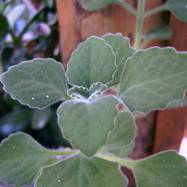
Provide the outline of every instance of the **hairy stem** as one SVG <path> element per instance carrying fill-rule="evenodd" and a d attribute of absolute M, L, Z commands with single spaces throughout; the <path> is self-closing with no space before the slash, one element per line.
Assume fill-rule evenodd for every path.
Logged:
<path fill-rule="evenodd" d="M 143 29 L 144 20 L 145 8 L 145 4 L 146 0 L 139 0 L 138 3 L 138 7 L 136 17 L 136 23 L 135 34 L 135 38 L 134 47 L 136 48 L 140 48 L 141 46 L 141 41 Z"/>

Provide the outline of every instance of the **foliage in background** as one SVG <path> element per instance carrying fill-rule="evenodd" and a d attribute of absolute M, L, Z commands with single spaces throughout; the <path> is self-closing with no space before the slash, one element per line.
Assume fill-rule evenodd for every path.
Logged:
<path fill-rule="evenodd" d="M 54 1 L 37 1 L 20 0 L 16 1 L 5 1 L 0 3 L 0 71 L 2 72 L 7 70 L 11 66 L 19 63 L 25 60 L 31 59 L 35 57 L 51 57 L 60 61 L 60 54 L 58 46 L 58 26 Z M 65 145 L 68 143 L 62 139 L 57 123 L 56 116 L 54 115 L 54 111 L 58 105 L 52 107 L 44 110 L 32 110 L 22 106 L 17 102 L 12 100 L 2 89 L 2 85 L 0 85 L 0 139 L 2 139 L 13 133 L 21 130 L 33 135 L 34 137 L 47 146 L 52 146 Z"/>

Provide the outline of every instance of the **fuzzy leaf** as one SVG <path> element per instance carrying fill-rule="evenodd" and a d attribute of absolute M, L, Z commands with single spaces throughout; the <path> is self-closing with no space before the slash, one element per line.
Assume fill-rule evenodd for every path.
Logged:
<path fill-rule="evenodd" d="M 47 150 L 40 145 L 33 139 L 30 136 L 23 133 L 17 133 L 4 140 L 0 146 L 0 180 L 2 180 L 10 184 L 13 184 L 19 187 L 22 185 L 27 185 L 31 184 L 38 171 L 39 171 L 42 166 L 44 166 L 50 156 L 48 150 Z"/>
<path fill-rule="evenodd" d="M 115 125 L 114 128 L 108 135 L 106 144 L 102 147 L 102 151 L 104 151 L 112 153 L 119 157 L 128 155 L 128 153 L 126 150 L 127 146 L 131 143 L 135 135 L 135 123 L 134 119 L 130 113 L 128 112 L 120 112 L 116 117 L 114 125 Z M 121 153 L 124 152 L 124 155 Z M 130 148 L 129 151 L 131 150 Z"/>
<path fill-rule="evenodd" d="M 187 22 L 187 1 L 185 0 L 178 0 L 180 1 L 174 0 L 167 0 L 165 6 L 166 4 L 166 8 L 170 10 L 170 11 L 176 15 L 176 17 L 182 21 L 183 21 Z"/>
<path fill-rule="evenodd" d="M 36 187 L 71 187 L 124 187 L 125 185 L 125 180 L 118 169 L 118 165 L 101 159 L 95 158 L 91 160 L 81 157 L 76 157 L 59 163 L 49 167 L 44 168 L 36 183 Z"/>
<path fill-rule="evenodd" d="M 72 145 L 76 148 L 80 149 L 85 155 L 90 156 L 94 155 L 101 146 L 105 143 L 108 132 L 112 130 L 114 124 L 113 120 L 117 113 L 116 105 L 118 101 L 112 96 L 104 96 L 106 97 L 101 97 L 90 100 L 71 100 L 66 102 L 62 104 L 58 110 L 58 120 L 59 124 L 63 131 L 64 135 L 67 139 L 71 141 Z"/>
<path fill-rule="evenodd" d="M 44 108 L 62 99 L 66 94 L 66 86 L 64 69 L 62 65 L 52 59 L 38 59 L 27 61 L 15 66 L 11 67 L 6 73 L 2 74 L 1 81 L 4 86 L 4 90 L 10 94 L 12 98 L 17 100 L 21 103 L 30 107 L 35 108 Z"/>
<path fill-rule="evenodd" d="M 108 44 L 111 45 L 112 48 L 116 56 L 116 61 L 117 69 L 114 76 L 114 81 L 113 79 L 112 83 L 108 83 L 111 85 L 118 84 L 120 80 L 121 74 L 123 68 L 126 63 L 128 57 L 132 56 L 132 55 L 134 52 L 133 48 L 130 46 L 130 42 L 128 38 L 123 36 L 120 34 L 107 34 L 103 36 L 103 37 Z"/>
<path fill-rule="evenodd" d="M 142 50 L 136 53 L 133 57 L 129 59 L 125 67 L 123 72 L 122 77 L 120 84 L 120 92 L 119 94 L 121 98 L 130 109 L 132 111 L 148 112 L 153 109 L 162 108 L 166 107 L 169 102 L 173 100 L 182 98 L 184 90 L 187 88 L 187 53 L 183 52 L 179 53 L 172 48 L 160 48 L 156 47 L 145 50 Z"/>
<path fill-rule="evenodd" d="M 173 151 L 169 151 L 167 152 L 163 152 L 159 154 L 146 158 L 146 159 L 135 162 L 132 168 L 134 173 L 136 177 L 137 185 L 139 187 L 183 187 L 187 186 L 187 163 L 185 159 L 186 158 L 184 158 Z"/>
<path fill-rule="evenodd" d="M 117 1 L 118 0 L 79 0 L 80 3 L 82 7 L 86 10 L 91 11 L 95 11 L 100 10 Z"/>
<path fill-rule="evenodd" d="M 106 43 L 104 39 L 97 37 L 90 37 L 85 41 L 80 44 L 77 49 L 73 52 L 69 62 L 68 64 L 67 71 L 66 73 L 70 83 L 73 84 L 86 87 L 88 88 L 90 87 L 92 83 L 99 82 L 106 83 L 112 80 L 113 73 L 114 73 L 116 68 L 115 61 L 115 56 L 111 47 L 111 46 Z"/>

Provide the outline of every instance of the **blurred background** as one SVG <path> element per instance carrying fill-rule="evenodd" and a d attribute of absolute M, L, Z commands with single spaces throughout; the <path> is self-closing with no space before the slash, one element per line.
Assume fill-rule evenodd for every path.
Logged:
<path fill-rule="evenodd" d="M 0 3 L 0 72 L 6 71 L 11 66 L 19 63 L 22 61 L 32 59 L 36 57 L 48 57 L 56 59 L 57 61 L 61 61 L 59 45 L 59 37 L 57 16 L 55 2 L 52 0 L 32 0 L 34 1 L 26 0 L 1 0 Z M 2 85 L 0 85 L 0 141 L 12 133 L 19 131 L 23 131 L 33 136 L 34 138 L 47 147 L 54 148 L 61 146 L 68 146 L 68 142 L 61 137 L 61 133 L 57 124 L 56 111 L 58 104 L 44 110 L 33 110 L 26 107 L 11 99 L 2 89 Z"/>
<path fill-rule="evenodd" d="M 102 35 L 108 32 L 116 33 L 120 32 L 124 35 L 130 37 L 132 44 L 134 37 L 134 31 L 135 21 L 134 17 L 125 10 L 116 5 L 110 6 L 101 11 L 95 12 L 88 12 L 82 9 L 77 0 L 0 0 L 0 72 L 4 72 L 11 66 L 36 57 L 49 57 L 61 62 L 66 66 L 71 53 L 81 41 L 85 40 L 89 35 Z M 138 131 L 136 139 L 136 144 L 131 157 L 136 159 L 144 157 L 154 153 L 168 149 L 175 149 L 187 157 L 187 107 L 185 106 L 176 109 L 171 109 L 164 111 L 153 111 L 148 116 L 137 118 L 137 127 Z M 16 131 L 23 131 L 31 135 L 38 141 L 45 146 L 49 148 L 65 147 L 70 145 L 61 135 L 61 132 L 58 126 L 55 111 L 59 105 L 58 103 L 44 110 L 33 110 L 21 105 L 17 102 L 11 99 L 2 89 L 2 85 L 0 85 L 0 141 Z M 144 33 L 147 40 L 143 47 L 156 46 L 172 46 L 179 50 L 187 50 L 187 24 L 178 20 L 172 15 L 167 12 L 164 12 L 149 18 L 145 22 Z M 163 0 L 152 0 L 147 2 L 146 9 L 153 8 L 158 5 L 163 3 Z M 161 28 L 165 35 L 159 38 L 155 33 L 153 28 Z M 130 4 L 136 8 L 137 4 L 137 0 L 128 0 Z"/>

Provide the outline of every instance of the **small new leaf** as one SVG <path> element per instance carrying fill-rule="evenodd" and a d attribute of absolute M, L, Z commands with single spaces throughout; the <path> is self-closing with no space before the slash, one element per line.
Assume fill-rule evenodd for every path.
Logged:
<path fill-rule="evenodd" d="M 17 100 L 21 103 L 30 107 L 35 108 L 40 108 L 38 109 L 44 108 L 60 100 L 66 96 L 66 87 L 65 74 L 63 66 L 59 63 L 52 59 L 38 59 L 40 58 L 32 60 L 23 62 L 10 68 L 10 69 L 1 76 L 1 81 L 4 86 L 4 90 L 10 94 L 12 98 Z"/>
<path fill-rule="evenodd" d="M 22 186 L 23 185 L 30 185 L 32 182 L 34 178 L 42 166 L 44 166 L 50 156 L 48 150 L 47 150 L 40 145 L 33 139 L 28 135 L 23 133 L 17 133 L 4 140 L 0 146 L 0 180 L 4 181 L 9 184 L 12 184 L 18 187 Z"/>
<path fill-rule="evenodd" d="M 170 101 L 182 98 L 184 92 L 187 87 L 187 52 L 177 52 L 172 48 L 161 48 L 155 47 L 146 50 L 142 50 L 138 52 L 129 59 L 123 71 L 121 80 L 120 85 L 120 91 L 119 95 L 126 105 L 133 111 L 147 112 L 153 109 L 165 108 Z"/>
<path fill-rule="evenodd" d="M 169 151 L 167 152 L 163 152 L 159 154 L 155 155 L 154 155 L 143 160 L 138 161 L 134 163 L 132 168 L 133 172 L 136 177 L 137 186 L 140 187 L 183 187 L 187 186 L 187 163 L 185 159 L 186 158 L 184 158 L 173 151 Z"/>
<path fill-rule="evenodd" d="M 185 0 L 178 0 L 180 1 L 172 0 L 167 0 L 165 4 L 167 9 L 168 9 L 173 13 L 177 16 L 176 17 L 182 21 L 183 21 L 187 22 L 187 1 Z"/>
<path fill-rule="evenodd" d="M 126 186 L 126 182 L 124 177 L 123 177 L 118 169 L 118 165 L 115 163 L 110 162 L 100 159 L 96 158 L 89 160 L 83 157 L 75 157 L 68 160 L 59 163 L 49 167 L 43 168 L 41 174 L 39 177 L 36 183 L 36 187 L 91 187 L 122 187 Z"/>
<path fill-rule="evenodd" d="M 89 88 L 92 84 L 97 82 L 106 83 L 112 80 L 113 76 L 114 71 L 115 73 L 116 67 L 115 63 L 116 59 L 114 53 L 110 45 L 107 44 L 104 39 L 97 37 L 90 37 L 85 41 L 80 44 L 77 49 L 73 52 L 69 62 L 68 65 L 66 74 L 68 79 L 71 84 L 82 86 Z"/>
<path fill-rule="evenodd" d="M 104 97 L 99 97 L 92 100 L 71 100 L 66 102 L 62 104 L 58 110 L 58 120 L 60 127 L 61 127 L 65 137 L 71 141 L 72 145 L 76 148 L 80 149 L 85 155 L 89 156 L 93 156 L 97 151 L 106 141 L 107 134 L 113 129 L 114 125 L 114 118 L 117 114 L 116 103 L 117 105 L 117 100 L 112 96 L 106 96 Z"/>
<path fill-rule="evenodd" d="M 116 116 L 114 129 L 108 134 L 107 140 L 106 144 L 102 147 L 101 151 L 109 152 L 115 154 L 116 156 L 123 157 L 128 155 L 131 147 L 132 147 L 132 142 L 134 138 L 135 134 L 135 121 L 132 115 L 128 112 L 121 112 Z M 127 151 L 128 146 L 130 146 L 130 147 Z M 130 143 L 131 143 L 131 145 L 129 145 Z"/>

